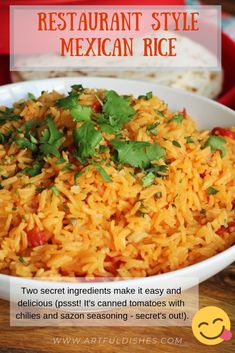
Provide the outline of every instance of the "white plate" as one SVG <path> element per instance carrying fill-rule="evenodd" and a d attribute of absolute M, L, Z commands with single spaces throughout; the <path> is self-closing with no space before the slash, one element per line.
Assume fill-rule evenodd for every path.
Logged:
<path fill-rule="evenodd" d="M 194 118 L 198 125 L 199 129 L 210 129 L 216 126 L 228 127 L 235 124 L 235 112 L 224 106 L 216 102 L 203 97 L 167 87 L 140 81 L 105 78 L 77 78 L 66 78 L 60 78 L 30 81 L 8 85 L 0 87 L 0 105 L 5 105 L 9 106 L 17 100 L 26 97 L 29 91 L 38 96 L 43 90 L 51 91 L 53 89 L 60 92 L 69 92 L 71 84 L 82 84 L 84 87 L 113 89 L 122 94 L 133 94 L 137 96 L 150 91 L 168 103 L 170 109 L 175 110 L 181 110 L 186 107 L 188 113 Z M 190 277 L 198 278 L 199 283 L 218 273 L 235 260 L 235 246 L 232 247 L 215 256 L 191 266 L 178 270 L 145 278 L 132 279 L 131 282 L 139 286 L 150 284 L 157 287 L 167 281 L 170 283 L 176 278 Z M 6 275 L 0 275 L 0 298 L 9 299 L 9 281 L 10 277 Z M 32 279 L 19 278 L 10 276 L 14 281 L 23 285 L 32 284 Z M 46 286 L 61 287 L 59 283 L 48 284 Z M 128 282 L 123 280 L 118 282 L 121 287 Z M 112 286 L 112 283 L 108 282 L 107 287 Z M 93 286 L 100 286 L 97 282 Z"/>

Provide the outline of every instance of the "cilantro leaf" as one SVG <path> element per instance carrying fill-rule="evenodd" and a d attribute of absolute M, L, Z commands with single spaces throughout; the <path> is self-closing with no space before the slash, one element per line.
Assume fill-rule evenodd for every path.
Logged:
<path fill-rule="evenodd" d="M 164 115 L 162 111 L 155 109 L 154 108 L 155 113 L 160 116 L 164 117 Z"/>
<path fill-rule="evenodd" d="M 154 173 L 151 172 L 149 173 L 142 178 L 142 183 L 143 187 L 147 187 L 151 185 L 154 181 L 156 177 Z"/>
<path fill-rule="evenodd" d="M 53 191 L 51 192 L 53 193 L 58 197 L 60 193 L 60 192 L 56 186 L 54 185 L 53 185 L 49 187 L 49 190 Z"/>
<path fill-rule="evenodd" d="M 33 143 L 26 138 L 19 138 L 21 139 L 16 139 L 15 142 L 20 148 L 32 150 L 30 151 L 35 152 L 37 151 L 37 147 L 36 144 Z"/>
<path fill-rule="evenodd" d="M 82 84 L 75 84 L 71 86 L 72 89 L 70 93 L 69 91 L 69 95 L 73 95 L 76 94 L 81 93 L 86 89 L 84 89 Z"/>
<path fill-rule="evenodd" d="M 114 133 L 118 131 L 122 128 L 125 123 L 129 122 L 133 118 L 135 114 L 135 110 L 131 107 L 130 102 L 123 97 L 118 95 L 115 91 L 110 90 L 105 92 L 106 101 L 102 108 L 103 114 L 99 114 L 97 121 L 99 125 L 100 124 L 102 131 L 110 133 Z"/>
<path fill-rule="evenodd" d="M 77 128 L 75 128 L 73 132 L 73 136 L 74 144 L 76 148 L 76 151 L 75 156 L 81 158 L 81 159 L 92 156 L 95 154 L 95 150 L 102 139 L 102 134 L 94 128 L 94 124 L 91 122 L 85 122 L 81 127 Z"/>
<path fill-rule="evenodd" d="M 75 96 L 69 96 L 59 99 L 56 103 L 56 105 L 57 107 L 71 110 L 73 108 L 77 106 L 78 101 L 78 97 L 77 95 Z"/>
<path fill-rule="evenodd" d="M 36 128 L 42 125 L 43 123 L 44 122 L 39 120 L 33 119 L 26 122 L 26 123 L 21 126 L 21 130 L 22 132 L 24 128 L 25 130 L 25 135 L 28 139 L 29 138 L 29 134 L 32 129 L 35 128 Z"/>
<path fill-rule="evenodd" d="M 150 172 L 154 174 L 155 176 L 160 177 L 167 175 L 168 169 L 167 165 L 150 165 L 150 166 L 147 170 L 146 168 L 146 173 L 150 173 Z"/>
<path fill-rule="evenodd" d="M 39 148 L 41 153 L 45 156 L 47 156 L 52 155 L 57 157 L 58 159 L 60 156 L 60 154 L 57 147 L 55 145 L 51 145 L 47 143 L 43 143 L 45 144 L 41 144 Z"/>
<path fill-rule="evenodd" d="M 145 168 L 149 165 L 151 161 L 160 159 L 165 156 L 165 150 L 156 142 L 152 144 L 147 142 L 137 141 L 128 141 L 112 140 L 111 143 L 115 150 L 117 151 L 119 163 L 128 164 L 134 167 Z"/>
<path fill-rule="evenodd" d="M 53 155 L 58 157 L 58 159 L 60 155 L 58 150 L 62 142 L 63 133 L 58 130 L 55 125 L 54 122 L 51 117 L 46 118 L 47 127 L 43 132 L 40 138 L 40 142 L 41 144 L 39 148 L 43 155 Z"/>
<path fill-rule="evenodd" d="M 181 148 L 181 145 L 178 141 L 174 140 L 172 142 L 173 145 L 179 148 Z"/>
<path fill-rule="evenodd" d="M 34 101 L 36 101 L 36 98 L 34 94 L 29 92 L 28 94 L 28 98 Z"/>
<path fill-rule="evenodd" d="M 23 256 L 19 256 L 19 258 L 18 258 L 20 263 L 24 264 L 25 266 L 27 264 Z"/>
<path fill-rule="evenodd" d="M 31 176 L 32 177 L 37 175 L 40 174 L 43 164 L 43 161 L 38 162 L 34 163 L 32 167 L 27 167 L 22 170 L 22 172 Z"/>
<path fill-rule="evenodd" d="M 92 109 L 89 107 L 80 105 L 78 101 L 78 95 L 76 94 L 74 95 L 69 95 L 69 96 L 58 100 L 56 104 L 57 106 L 61 108 L 67 109 L 69 110 L 71 114 L 73 119 L 76 121 L 85 121 L 90 120 Z"/>
<path fill-rule="evenodd" d="M 191 144 L 189 143 L 194 143 L 192 136 L 187 136 L 186 138 L 185 136 L 186 143 Z"/>
<path fill-rule="evenodd" d="M 9 133 L 5 133 L 5 134 L 0 132 L 0 144 L 4 144 L 8 142 L 11 137 L 12 133 L 12 131 L 7 132 Z"/>
<path fill-rule="evenodd" d="M 111 178 L 110 177 L 104 169 L 105 168 L 103 168 L 97 163 L 91 160 L 90 162 L 96 169 L 100 174 L 103 177 L 104 181 L 109 182 L 111 182 Z"/>
<path fill-rule="evenodd" d="M 208 191 L 208 195 L 214 195 L 218 193 L 218 192 L 219 191 L 212 187 L 210 187 L 206 190 Z"/>
<path fill-rule="evenodd" d="M 58 165 L 62 164 L 66 162 L 66 159 L 62 157 L 60 157 L 56 162 L 57 166 Z"/>
<path fill-rule="evenodd" d="M 38 141 L 32 133 L 29 133 L 29 138 L 30 142 L 34 143 L 35 144 L 39 143 L 38 142 Z"/>
<path fill-rule="evenodd" d="M 92 110 L 90 107 L 78 105 L 77 106 L 72 108 L 70 111 L 71 114 L 73 118 L 73 120 L 78 121 L 86 121 L 91 120 L 91 116 Z"/>
<path fill-rule="evenodd" d="M 225 147 L 224 145 L 226 144 L 226 140 L 223 138 L 222 137 L 213 135 L 209 137 L 204 146 L 205 147 L 210 147 L 212 151 L 218 150 L 222 153 L 221 154 L 223 158 L 225 156 L 227 152 Z"/>
<path fill-rule="evenodd" d="M 0 124 L 3 124 L 10 121 L 15 121 L 21 119 L 21 117 L 15 114 L 14 114 L 13 110 L 14 110 L 13 108 L 9 108 L 7 107 L 4 112 L 2 111 L 0 111 Z"/>
<path fill-rule="evenodd" d="M 153 96 L 153 94 L 150 90 L 150 92 L 147 92 L 146 95 L 142 95 L 138 96 L 138 99 L 150 100 Z"/>
<path fill-rule="evenodd" d="M 71 163 L 66 163 L 66 164 L 61 170 L 62 172 L 68 170 L 70 170 L 72 165 Z"/>
<path fill-rule="evenodd" d="M 159 122 L 156 123 L 152 124 L 151 124 L 146 127 L 146 133 L 148 134 L 149 132 L 153 134 L 155 137 L 157 134 L 157 132 L 155 128 L 159 125 Z"/>
<path fill-rule="evenodd" d="M 183 115 L 179 113 L 179 114 L 174 115 L 174 117 L 169 120 L 168 123 L 174 122 L 177 123 L 181 123 L 183 120 Z"/>
<path fill-rule="evenodd" d="M 51 117 L 50 117 L 46 119 L 49 135 L 49 137 L 47 141 L 43 141 L 46 142 L 49 144 L 56 144 L 56 146 L 59 146 L 60 144 L 59 142 L 62 137 L 63 137 L 63 133 L 58 130 L 55 125 Z"/>
<path fill-rule="evenodd" d="M 100 153 L 104 153 L 109 151 L 109 147 L 108 146 L 100 145 L 99 147 L 99 151 Z"/>

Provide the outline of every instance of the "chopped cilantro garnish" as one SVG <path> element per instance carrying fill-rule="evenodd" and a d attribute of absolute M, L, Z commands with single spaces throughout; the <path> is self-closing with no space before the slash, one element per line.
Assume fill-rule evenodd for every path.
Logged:
<path fill-rule="evenodd" d="M 146 95 L 142 95 L 138 96 L 138 99 L 150 100 L 153 96 L 153 94 L 150 90 L 150 92 L 147 92 Z"/>
<path fill-rule="evenodd" d="M 151 185 L 154 181 L 156 177 L 156 175 L 152 172 L 149 173 L 142 178 L 142 183 L 143 187 L 147 187 Z"/>
<path fill-rule="evenodd" d="M 183 120 L 183 115 L 181 114 L 177 114 L 172 117 L 174 118 L 172 118 L 167 122 L 169 123 L 173 122 L 177 123 L 181 123 Z"/>
<path fill-rule="evenodd" d="M 91 116 L 92 110 L 90 107 L 79 105 L 77 105 L 77 106 L 71 109 L 71 111 L 70 111 L 72 116 L 75 121 L 87 121 L 91 120 Z"/>
<path fill-rule="evenodd" d="M 91 160 L 90 162 L 96 169 L 100 174 L 103 177 L 104 181 L 109 182 L 111 182 L 111 178 L 110 177 L 104 169 L 105 168 L 103 168 L 97 163 Z"/>
<path fill-rule="evenodd" d="M 53 155 L 59 158 L 60 156 L 59 152 L 58 150 L 62 142 L 63 133 L 58 130 L 55 125 L 54 122 L 51 117 L 46 118 L 47 127 L 43 132 L 40 138 L 40 144 L 41 142 L 40 149 L 41 153 L 46 156 L 49 155 Z"/>
<path fill-rule="evenodd" d="M 19 257 L 19 262 L 25 265 L 26 265 L 26 261 L 25 261 L 24 257 L 20 256 Z"/>
<path fill-rule="evenodd" d="M 149 132 L 156 136 L 157 134 L 157 132 L 155 128 L 159 125 L 158 121 L 157 123 L 151 124 L 146 127 L 146 131 L 148 135 L 148 131 Z"/>
<path fill-rule="evenodd" d="M 93 156 L 95 153 L 96 148 L 97 148 L 99 143 L 102 139 L 102 134 L 94 128 L 94 124 L 91 122 L 85 122 L 81 127 L 77 128 L 75 128 L 73 132 L 73 136 L 74 144 L 76 148 L 75 157 L 82 159 Z"/>
<path fill-rule="evenodd" d="M 26 122 L 26 123 L 22 125 L 20 130 L 22 130 L 19 132 L 23 132 L 23 129 L 25 129 L 25 135 L 28 139 L 29 137 L 30 130 L 32 130 L 34 128 L 36 128 L 40 126 L 44 123 L 44 121 L 33 119 Z"/>
<path fill-rule="evenodd" d="M 12 134 L 12 131 L 7 132 L 9 133 L 4 134 L 0 132 L 0 144 L 4 144 L 8 142 Z"/>
<path fill-rule="evenodd" d="M 210 147 L 212 151 L 218 150 L 222 153 L 221 154 L 223 158 L 226 154 L 226 149 L 224 145 L 226 144 L 226 140 L 223 138 L 222 137 L 213 135 L 209 137 L 204 146 L 205 147 Z"/>
<path fill-rule="evenodd" d="M 212 187 L 210 187 L 206 190 L 208 191 L 208 195 L 214 195 L 218 193 L 218 192 L 219 191 Z"/>
<path fill-rule="evenodd" d="M 0 124 L 3 124 L 10 121 L 13 121 L 21 119 L 21 117 L 15 114 L 14 114 L 13 110 L 15 109 L 11 108 L 6 108 L 5 111 L 0 111 Z"/>
<path fill-rule="evenodd" d="M 51 117 L 48 117 L 46 120 L 47 125 L 47 129 L 44 130 L 42 135 L 40 139 L 41 144 L 42 143 L 55 144 L 59 144 L 58 141 L 62 138 L 63 134 L 57 129 Z"/>
<path fill-rule="evenodd" d="M 57 166 L 58 165 L 62 164 L 66 162 L 66 159 L 65 159 L 63 157 L 59 158 L 56 162 Z"/>
<path fill-rule="evenodd" d="M 180 148 L 181 146 L 179 142 L 175 140 L 173 140 L 172 143 L 173 145 Z"/>
<path fill-rule="evenodd" d="M 70 163 L 66 163 L 66 164 L 61 170 L 62 172 L 68 170 L 70 170 L 72 164 Z"/>
<path fill-rule="evenodd" d="M 43 164 L 43 161 L 38 162 L 34 163 L 32 167 L 27 167 L 22 170 L 22 172 L 31 176 L 32 177 L 37 175 L 40 174 Z"/>
<path fill-rule="evenodd" d="M 28 98 L 34 101 L 36 101 L 36 98 L 34 94 L 29 92 L 28 94 Z"/>
<path fill-rule="evenodd" d="M 165 165 L 150 165 L 146 171 L 146 173 L 150 173 L 150 172 L 154 173 L 155 176 L 160 177 L 164 176 L 166 175 L 168 171 L 168 167 Z"/>
<path fill-rule="evenodd" d="M 38 141 L 32 133 L 29 133 L 29 138 L 30 142 L 34 143 L 35 144 L 39 143 L 38 142 Z"/>
<path fill-rule="evenodd" d="M 134 167 L 138 167 L 143 169 L 147 167 L 151 161 L 160 159 L 165 156 L 165 150 L 156 142 L 152 144 L 147 142 L 137 141 L 128 141 L 112 140 L 111 143 L 115 150 L 117 151 L 119 163 L 128 164 Z"/>
<path fill-rule="evenodd" d="M 77 171 L 74 175 L 74 182 L 76 186 L 77 182 L 78 177 L 82 175 L 82 172 L 81 171 Z"/>
<path fill-rule="evenodd" d="M 136 178 L 136 174 L 133 172 L 129 172 L 130 175 L 134 178 Z"/>
<path fill-rule="evenodd" d="M 192 140 L 192 136 L 187 136 L 186 138 L 185 136 L 186 143 L 194 143 L 193 138 Z"/>
<path fill-rule="evenodd" d="M 102 145 L 100 145 L 99 148 L 99 152 L 101 153 L 108 152 L 109 151 L 109 147 Z"/>
<path fill-rule="evenodd" d="M 109 133 L 113 133 L 117 132 L 122 128 L 124 124 L 128 122 L 133 118 L 135 114 L 135 110 L 131 107 L 130 102 L 118 94 L 114 91 L 111 90 L 104 93 L 106 100 L 102 108 L 102 114 L 97 114 L 97 122 L 101 127 L 102 131 Z"/>
<path fill-rule="evenodd" d="M 148 100 L 152 98 L 153 96 L 152 92 L 150 91 L 151 92 L 147 92 L 146 95 L 146 100 Z"/>
<path fill-rule="evenodd" d="M 59 99 L 56 103 L 56 105 L 57 107 L 71 110 L 73 108 L 77 106 L 78 102 L 78 97 L 77 95 L 75 96 L 68 96 L 64 98 Z"/>
<path fill-rule="evenodd" d="M 49 187 L 49 191 L 50 190 L 58 197 L 60 193 L 58 189 L 55 185 L 53 185 Z"/>
<path fill-rule="evenodd" d="M 18 138 L 20 139 L 16 139 L 15 142 L 20 148 L 32 150 L 30 151 L 35 152 L 37 151 L 37 147 L 34 143 L 30 142 L 27 138 Z"/>
<path fill-rule="evenodd" d="M 59 159 L 60 155 L 58 150 L 62 142 L 63 133 L 59 131 L 56 127 L 54 122 L 51 117 L 49 117 L 42 122 L 35 120 L 29 121 L 25 123 L 22 127 L 21 132 L 25 128 L 25 133 L 24 137 L 19 138 L 15 138 L 15 143 L 21 148 L 26 148 L 31 150 L 35 154 L 40 152 L 43 156 L 52 155 L 57 156 Z M 46 124 L 46 128 L 43 131 L 41 135 L 39 140 L 35 136 L 32 129 L 42 125 L 42 124 Z"/>
<path fill-rule="evenodd" d="M 71 86 L 72 89 L 70 93 L 69 91 L 69 95 L 73 95 L 74 93 L 78 94 L 76 93 L 81 93 L 85 90 L 84 89 L 82 84 L 75 84 Z"/>
<path fill-rule="evenodd" d="M 164 117 L 164 116 L 163 112 L 156 109 L 154 109 L 155 113 L 160 116 Z"/>
<path fill-rule="evenodd" d="M 78 96 L 76 95 L 69 95 L 69 96 L 58 100 L 56 104 L 58 107 L 70 110 L 72 117 L 75 121 L 86 121 L 90 120 L 92 109 L 89 107 L 80 105 L 78 101 Z"/>

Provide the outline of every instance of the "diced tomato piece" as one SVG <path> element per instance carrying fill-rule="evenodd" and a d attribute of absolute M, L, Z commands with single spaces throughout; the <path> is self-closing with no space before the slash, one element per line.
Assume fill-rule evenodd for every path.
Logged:
<path fill-rule="evenodd" d="M 216 232 L 216 234 L 221 235 L 223 235 L 225 232 L 232 233 L 230 232 L 235 231 L 235 221 L 230 221 L 232 222 L 229 222 L 227 227 L 223 226 L 220 227 Z"/>
<path fill-rule="evenodd" d="M 101 112 L 102 106 L 98 100 L 96 100 L 92 105 L 91 107 L 93 111 L 97 113 Z"/>
<path fill-rule="evenodd" d="M 36 226 L 34 226 L 34 228 L 28 231 L 27 229 L 26 232 L 28 240 L 28 243 L 30 247 L 34 247 L 38 246 L 43 245 L 46 243 L 46 235 L 45 231 L 40 231 L 38 227 Z"/>
<path fill-rule="evenodd" d="M 231 131 L 231 130 L 219 127 L 215 127 L 212 131 L 212 135 L 219 135 L 224 137 L 228 137 L 235 140 L 235 132 Z"/>

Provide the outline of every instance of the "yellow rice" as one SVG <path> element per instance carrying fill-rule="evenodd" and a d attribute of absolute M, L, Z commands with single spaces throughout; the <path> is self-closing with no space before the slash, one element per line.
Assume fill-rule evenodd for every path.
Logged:
<path fill-rule="evenodd" d="M 195 263 L 219 253 L 233 244 L 235 239 L 235 232 L 219 235 L 215 232 L 222 226 L 234 220 L 234 212 L 232 203 L 235 198 L 235 141 L 229 139 L 226 145 L 227 153 L 223 159 L 218 151 L 212 152 L 210 147 L 202 149 L 203 142 L 210 136 L 208 131 L 201 132 L 196 129 L 194 121 L 188 116 L 179 124 L 167 124 L 167 120 L 174 115 L 168 109 L 166 104 L 157 98 L 146 100 L 140 99 L 135 102 L 136 117 L 124 127 L 124 135 L 132 140 L 158 142 L 166 149 L 166 158 L 171 161 L 167 178 L 157 178 L 156 183 L 144 188 L 138 179 L 133 176 L 134 168 L 125 165 L 120 171 L 112 161 L 103 167 L 113 180 L 107 183 L 92 165 L 85 167 L 86 171 L 78 177 L 76 186 L 74 182 L 74 173 L 79 164 L 74 165 L 72 170 L 61 171 L 64 165 L 57 165 L 55 157 L 48 157 L 46 165 L 40 174 L 33 177 L 15 174 L 17 165 L 21 168 L 32 160 L 31 151 L 19 149 L 15 143 L 6 149 L 0 144 L 0 171 L 9 177 L 1 182 L 0 199 L 0 272 L 6 274 L 31 277 L 76 276 L 115 276 L 126 277 L 148 276 L 178 269 Z M 25 104 L 15 103 L 15 112 L 20 113 L 25 122 L 34 118 L 43 119 L 49 114 L 59 128 L 66 126 L 69 130 L 76 126 L 67 110 L 60 109 L 55 106 L 56 100 L 62 96 L 56 92 L 42 94 L 37 101 L 29 100 Z M 47 233 L 48 243 L 35 247 L 28 247 L 27 232 L 36 226 Z M 156 121 L 155 109 L 165 113 L 157 118 L 162 122 L 157 128 L 158 135 L 146 134 L 146 126 Z M 93 91 L 87 90 L 80 96 L 81 104 L 91 105 L 96 99 Z M 0 126 L 0 131 L 4 132 L 13 126 L 16 128 L 21 124 L 17 121 Z M 59 197 L 48 189 L 52 181 L 60 192 Z M 209 196 L 207 190 L 211 185 L 218 190 L 217 194 Z M 186 144 L 185 136 L 192 136 L 194 143 Z M 182 148 L 174 146 L 171 140 L 177 140 Z M 37 191 L 40 186 L 47 186 L 43 191 Z M 63 157 L 67 160 L 69 156 L 63 151 Z M 106 134 L 107 141 L 114 137 Z M 19 260 L 20 256 L 24 258 L 24 264 Z M 206 170 L 206 176 L 201 176 Z M 156 197 L 161 192 L 161 197 Z"/>

